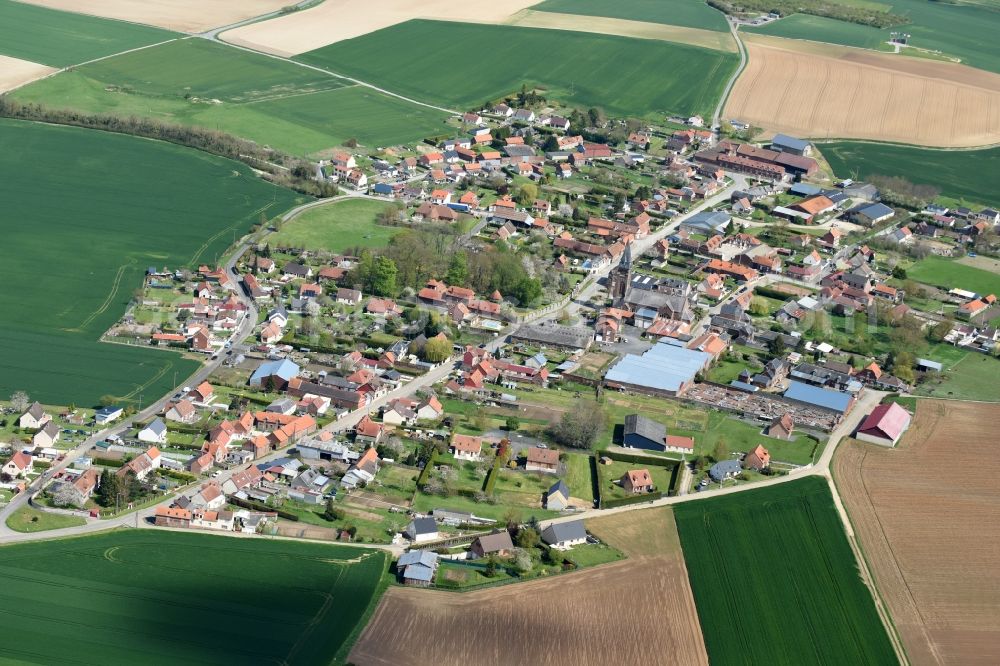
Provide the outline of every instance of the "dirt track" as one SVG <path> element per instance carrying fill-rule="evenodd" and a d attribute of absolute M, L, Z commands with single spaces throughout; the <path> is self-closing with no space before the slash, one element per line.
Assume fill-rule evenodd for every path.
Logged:
<path fill-rule="evenodd" d="M 479 664 L 547 666 L 614 663 L 621 666 L 659 664 L 707 664 L 707 656 L 670 508 L 660 508 L 595 519 L 587 524 L 594 533 L 630 554 L 626 560 L 554 578 L 466 593 L 458 593 L 394 587 L 390 588 L 348 659 L 361 666 L 412 664 L 464 665 Z M 633 543 L 641 543 L 642 549 L 629 552 Z"/>
<path fill-rule="evenodd" d="M 941 147 L 970 147 L 1000 142 L 1000 76 L 966 66 L 815 43 L 755 35 L 743 35 L 749 51 L 749 62 L 725 106 L 726 117 L 746 121 L 769 130 L 814 138 L 851 138 L 874 139 Z"/>
<path fill-rule="evenodd" d="M 1000 441 L 992 427 L 1000 417 L 1000 405 L 921 400 L 913 424 L 896 450 L 850 441 L 840 445 L 834 460 L 834 477 L 881 596 L 889 609 L 912 664 L 1000 664 L 1000 571 L 996 565 L 1000 542 Z"/>
<path fill-rule="evenodd" d="M 0 94 L 45 76 L 57 70 L 45 65 L 6 56 L 0 55 Z"/>
<path fill-rule="evenodd" d="M 20 0 L 28 3 L 61 10 L 88 14 L 156 26 L 181 32 L 197 33 L 276 11 L 287 5 L 294 4 L 294 0 L 88 0 L 84 4 L 79 0 Z"/>

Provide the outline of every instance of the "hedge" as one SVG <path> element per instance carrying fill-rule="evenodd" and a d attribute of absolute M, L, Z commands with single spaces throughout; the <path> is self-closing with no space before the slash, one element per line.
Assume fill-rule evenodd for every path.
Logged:
<path fill-rule="evenodd" d="M 106 467 L 116 467 L 116 468 L 124 466 L 126 460 L 120 459 L 115 459 L 98 457 L 94 457 L 91 462 L 95 465 L 98 465 Z"/>
<path fill-rule="evenodd" d="M 598 507 L 602 506 L 601 501 L 601 486 L 599 470 L 597 466 L 597 456 L 591 455 L 589 459 L 593 492 L 594 498 Z"/>
<path fill-rule="evenodd" d="M 416 481 L 417 488 L 422 490 L 428 479 L 436 461 L 438 453 L 437 449 L 433 449 Z"/>
<path fill-rule="evenodd" d="M 600 505 L 602 509 L 611 508 L 645 502 L 650 502 L 659 499 L 666 495 L 663 493 L 650 493 L 648 494 L 642 494 L 623 498 L 608 500 L 604 502 Z"/>
<path fill-rule="evenodd" d="M 616 451 L 604 450 L 597 450 L 597 456 L 605 456 L 613 460 L 624 462 L 629 462 L 663 467 L 676 466 L 680 465 L 681 461 L 666 458 L 662 458 L 650 456 L 645 456 Z"/>

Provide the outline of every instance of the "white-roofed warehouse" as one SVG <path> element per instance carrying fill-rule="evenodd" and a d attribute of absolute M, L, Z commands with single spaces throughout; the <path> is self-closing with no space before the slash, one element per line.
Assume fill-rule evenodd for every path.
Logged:
<path fill-rule="evenodd" d="M 711 354 L 678 346 L 665 340 L 658 343 L 641 355 L 628 354 L 609 370 L 605 378 L 605 384 L 612 388 L 623 388 L 658 395 L 674 396 L 681 395 L 694 381 L 697 374 L 708 367 L 712 359 Z"/>

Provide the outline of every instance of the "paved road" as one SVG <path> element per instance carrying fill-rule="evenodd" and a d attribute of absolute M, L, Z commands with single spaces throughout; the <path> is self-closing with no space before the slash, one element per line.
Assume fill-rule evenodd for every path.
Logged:
<path fill-rule="evenodd" d="M 747 56 L 746 49 L 738 34 L 738 26 L 727 18 L 727 23 L 734 40 L 736 43 L 740 57 L 740 63 L 728 81 L 714 111 L 712 121 L 711 127 L 713 131 L 718 131 L 720 124 L 723 108 L 738 78 L 741 74 L 747 62 Z"/>

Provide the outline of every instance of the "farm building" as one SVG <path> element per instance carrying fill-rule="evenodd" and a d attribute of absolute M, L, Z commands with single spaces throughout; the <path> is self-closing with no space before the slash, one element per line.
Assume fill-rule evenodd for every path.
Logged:
<path fill-rule="evenodd" d="M 520 327 L 511 336 L 512 342 L 524 342 L 550 348 L 574 350 L 581 349 L 587 350 L 593 341 L 592 330 L 579 327 L 571 327 L 554 324 L 540 325 L 525 325 Z"/>
<path fill-rule="evenodd" d="M 400 556 L 396 566 L 400 578 L 404 585 L 426 587 L 431 585 L 439 564 L 437 554 L 429 551 L 416 550 L 407 552 Z"/>
<path fill-rule="evenodd" d="M 847 414 L 853 406 L 856 399 L 854 395 L 840 391 L 814 386 L 793 380 L 789 382 L 789 387 L 783 394 L 786 399 L 843 415 Z"/>
<path fill-rule="evenodd" d="M 684 454 L 693 452 L 694 440 L 689 437 L 668 435 L 664 425 L 638 414 L 625 416 L 623 436 L 623 446 L 631 448 L 639 448 L 647 450 L 676 452 Z"/>
<path fill-rule="evenodd" d="M 856 434 L 857 439 L 867 442 L 887 446 L 894 446 L 910 424 L 911 416 L 903 407 L 896 403 L 890 403 L 877 406 L 868 416 L 861 425 Z"/>
<path fill-rule="evenodd" d="M 545 498 L 545 505 L 547 509 L 559 511 L 563 510 L 568 504 L 570 496 L 570 490 L 563 480 L 559 480 L 548 489 Z"/>
<path fill-rule="evenodd" d="M 694 382 L 696 375 L 706 369 L 712 360 L 712 355 L 708 353 L 676 346 L 667 339 L 658 343 L 641 355 L 627 354 L 605 375 L 605 384 L 612 388 L 625 388 L 655 395 L 662 395 L 673 397 L 680 395 Z"/>
<path fill-rule="evenodd" d="M 811 152 L 811 144 L 807 141 L 782 134 L 776 134 L 772 140 L 770 146 L 772 150 L 802 156 L 808 156 Z"/>
<path fill-rule="evenodd" d="M 541 533 L 541 538 L 543 542 L 557 549 L 567 549 L 573 546 L 585 543 L 587 539 L 587 533 L 582 520 L 576 520 L 571 522 L 559 523 L 554 523 L 543 529 Z"/>

